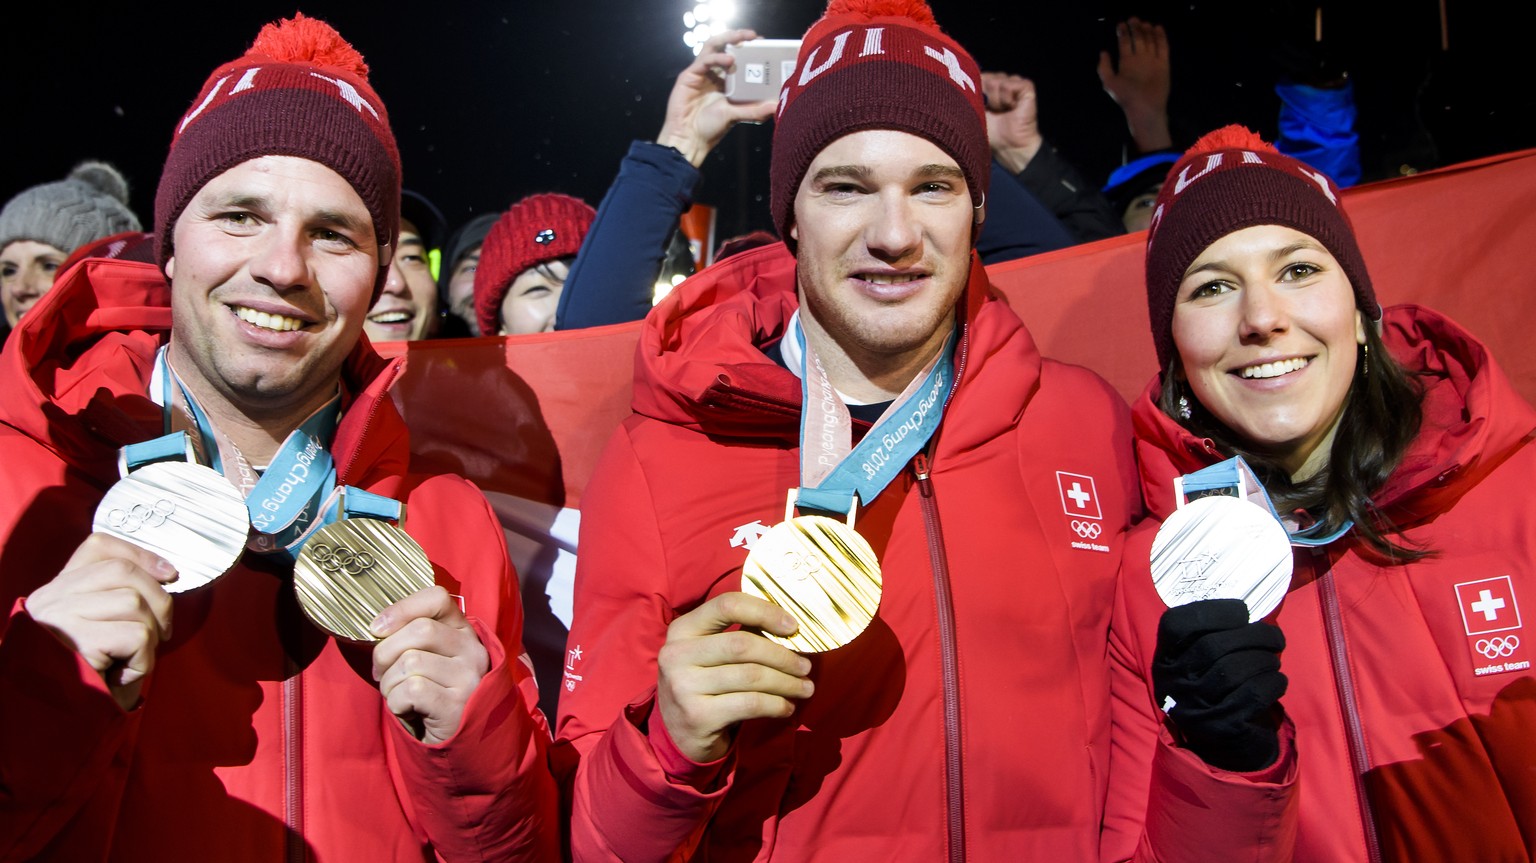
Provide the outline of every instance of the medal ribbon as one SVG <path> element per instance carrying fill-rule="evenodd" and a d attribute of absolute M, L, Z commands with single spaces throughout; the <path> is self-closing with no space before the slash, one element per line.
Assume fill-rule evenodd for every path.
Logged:
<path fill-rule="evenodd" d="M 1266 491 L 1250 467 L 1240 455 L 1179 478 L 1177 485 L 1180 506 L 1198 498 L 1214 494 L 1244 498 L 1265 508 L 1285 529 L 1293 546 L 1311 547 L 1327 545 L 1352 529 L 1353 521 L 1347 521 L 1336 530 L 1326 535 L 1316 534 L 1316 526 L 1295 532 L 1278 513 Z"/>
<path fill-rule="evenodd" d="M 150 462 L 176 459 L 200 462 L 225 475 L 244 495 L 253 533 L 246 546 L 257 553 L 281 553 L 293 559 L 312 533 L 343 515 L 403 521 L 403 506 L 400 502 L 353 487 L 337 488 L 337 470 L 328 447 L 341 416 L 339 394 L 307 418 L 288 436 L 265 472 L 259 476 L 232 442 L 220 440 L 209 418 L 169 364 L 165 348 L 158 353 L 154 379 L 160 383 L 166 436 L 123 448 L 123 468 L 125 473 Z"/>
<path fill-rule="evenodd" d="M 939 352 L 888 407 L 856 447 L 851 445 L 852 427 L 849 410 L 832 385 L 821 361 L 806 341 L 797 311 L 790 321 L 789 334 L 802 353 L 801 486 L 794 491 L 796 505 L 830 512 L 851 513 L 855 496 L 867 505 L 899 474 L 909 460 L 923 448 L 939 426 L 954 378 L 955 332 L 950 333 Z"/>

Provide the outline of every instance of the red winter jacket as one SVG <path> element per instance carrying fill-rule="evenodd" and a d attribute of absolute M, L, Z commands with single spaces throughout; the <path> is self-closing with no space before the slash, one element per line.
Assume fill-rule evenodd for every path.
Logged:
<path fill-rule="evenodd" d="M 1401 465 L 1374 500 L 1399 531 L 1393 540 L 1430 549 L 1435 555 L 1410 564 L 1386 565 L 1365 556 L 1354 532 L 1319 550 L 1294 549 L 1295 575 L 1276 619 L 1288 642 L 1281 662 L 1290 684 L 1282 703 L 1295 726 L 1299 804 L 1296 861 L 1531 861 L 1536 853 L 1536 638 L 1522 627 L 1536 608 L 1536 447 L 1530 446 L 1536 415 L 1514 390 L 1482 344 L 1446 318 L 1424 308 L 1400 305 L 1386 311 L 1383 334 L 1393 355 L 1426 385 L 1424 426 Z M 1145 501 L 1160 520 L 1174 507 L 1173 479 L 1220 459 L 1155 407 L 1156 380 L 1134 409 Z M 1150 518 L 1129 538 L 1114 650 L 1133 668 L 1148 669 L 1161 607 L 1145 565 L 1158 523 Z M 1150 704 L 1150 683 L 1131 672 L 1117 672 L 1117 696 Z M 1128 763 L 1146 763 L 1146 752 L 1125 752 Z"/>
<path fill-rule="evenodd" d="M 160 409 L 145 395 L 153 360 L 170 327 L 169 291 L 156 267 L 144 264 L 91 259 L 66 274 L 13 335 L 0 361 L 0 598 L 10 613 L 0 632 L 0 859 L 189 861 L 370 860 L 548 860 L 559 854 L 555 790 L 545 762 L 547 727 L 535 709 L 534 683 L 519 656 L 521 612 L 500 529 L 477 489 L 455 476 L 404 477 L 408 456 L 405 428 L 385 392 L 398 370 L 360 343 L 343 372 L 345 411 L 333 444 L 341 482 L 407 501 L 408 530 L 433 560 L 438 582 L 461 596 L 492 659 L 492 668 L 473 693 L 456 736 L 435 747 L 420 743 L 389 713 L 371 677 L 369 648 L 339 643 L 307 622 L 292 597 L 290 569 L 251 555 L 210 586 L 174 596 L 173 638 L 161 645 L 139 708 L 121 711 L 94 669 L 25 613 L 25 596 L 54 576 L 89 532 L 94 507 L 115 479 L 117 447 L 161 434 Z"/>
<path fill-rule="evenodd" d="M 687 281 L 651 315 L 637 352 L 635 411 L 613 438 L 584 497 L 575 604 L 558 736 L 575 768 L 571 843 L 577 860 L 856 860 L 1097 861 L 1108 790 L 1111 725 L 1107 632 L 1123 530 L 1137 512 L 1126 405 L 1105 383 L 1088 371 L 1042 359 L 1014 312 L 994 297 L 979 263 L 972 268 L 954 391 L 931 449 L 931 476 L 907 470 L 860 512 L 857 524 L 882 560 L 884 592 L 877 618 L 859 638 L 839 650 L 813 655 L 815 693 L 789 719 L 744 722 L 718 781 L 701 789 L 666 776 L 647 736 L 660 650 L 670 621 L 719 593 L 739 589 L 747 540 L 783 519 L 786 490 L 798 484 L 799 380 L 759 349 L 778 340 L 796 306 L 794 260 L 778 245 L 736 256 Z M 1186 806 L 1189 796 L 1161 796 L 1188 823 L 1214 837 L 1232 825 Z M 1200 784 L 1205 773 L 1187 753 L 1173 753 L 1174 783 Z"/>

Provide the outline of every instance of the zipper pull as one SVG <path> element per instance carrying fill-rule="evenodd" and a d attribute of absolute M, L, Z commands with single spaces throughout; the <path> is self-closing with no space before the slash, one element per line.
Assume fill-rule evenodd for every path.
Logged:
<path fill-rule="evenodd" d="M 913 472 L 921 495 L 926 498 L 931 498 L 933 494 L 931 484 L 929 480 L 930 472 L 930 465 L 926 453 L 919 452 L 913 457 L 912 466 Z"/>

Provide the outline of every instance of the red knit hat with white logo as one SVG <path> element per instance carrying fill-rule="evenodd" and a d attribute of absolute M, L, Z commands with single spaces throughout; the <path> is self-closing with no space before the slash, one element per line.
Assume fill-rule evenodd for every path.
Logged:
<path fill-rule="evenodd" d="M 299 156 L 327 166 L 347 180 L 368 208 L 379 245 L 379 272 L 374 288 L 375 300 L 383 286 L 398 230 L 401 176 L 400 159 L 383 102 L 369 85 L 367 64 L 359 52 L 326 23 L 299 14 L 264 27 L 246 54 L 214 70 L 177 127 L 157 190 L 154 227 L 159 241 L 158 260 L 162 268 L 173 253 L 174 225 L 189 202 L 207 182 L 243 162 L 269 155 Z"/>
<path fill-rule="evenodd" d="M 782 238 L 790 242 L 794 200 L 802 178 L 817 154 L 833 141 L 851 133 L 873 129 L 892 129 L 925 138 L 953 157 L 964 174 L 975 205 L 983 204 L 990 174 L 990 156 L 978 65 L 965 50 L 941 31 L 924 0 L 831 0 L 825 13 L 804 35 L 795 69 L 781 91 L 773 138 L 770 174 L 772 219 Z"/>
<path fill-rule="evenodd" d="M 1161 370 L 1166 371 L 1175 355 L 1171 326 L 1178 288 L 1189 265 L 1214 242 L 1231 233 L 1251 226 L 1272 224 L 1292 228 L 1316 239 L 1338 260 L 1353 287 L 1357 307 L 1374 321 L 1382 316 L 1352 225 L 1343 209 L 1339 187 L 1324 174 L 1280 152 L 1249 129 L 1234 124 L 1207 134 L 1194 144 L 1171 168 L 1158 196 L 1148 233 L 1145 272 L 1151 331 Z"/>
<path fill-rule="evenodd" d="M 514 204 L 491 228 L 485 237 L 475 275 L 473 289 L 477 320 L 482 335 L 495 335 L 500 332 L 501 305 L 513 281 L 527 269 L 576 254 L 596 215 L 592 207 L 579 199 L 559 193 L 543 193 L 527 197 Z"/>

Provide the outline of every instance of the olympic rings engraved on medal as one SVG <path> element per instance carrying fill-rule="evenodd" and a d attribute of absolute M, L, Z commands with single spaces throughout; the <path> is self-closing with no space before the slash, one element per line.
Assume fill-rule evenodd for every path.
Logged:
<path fill-rule="evenodd" d="M 1071 527 L 1080 537 L 1087 538 L 1097 538 L 1102 531 L 1102 526 L 1096 522 L 1073 519 L 1071 522 Z"/>
<path fill-rule="evenodd" d="M 1512 635 L 1507 637 L 1496 636 L 1492 638 L 1479 639 L 1475 645 L 1475 649 L 1490 660 L 1501 656 L 1506 657 L 1511 656 L 1521 643 L 1517 636 Z"/>
<path fill-rule="evenodd" d="M 165 499 L 159 499 L 153 504 L 136 504 L 127 510 L 116 508 L 107 513 L 107 522 L 111 528 L 132 534 L 143 528 L 157 528 L 163 526 L 176 511 L 175 502 Z"/>
<path fill-rule="evenodd" d="M 790 574 L 798 581 L 807 581 L 822 570 L 822 561 L 814 555 L 791 551 L 785 551 L 785 557 L 790 560 Z"/>
<path fill-rule="evenodd" d="M 368 551 L 354 552 L 344 546 L 332 547 L 325 544 L 317 544 L 313 550 L 315 564 L 328 573 L 344 572 L 353 576 L 359 576 L 376 566 L 377 561 Z"/>

